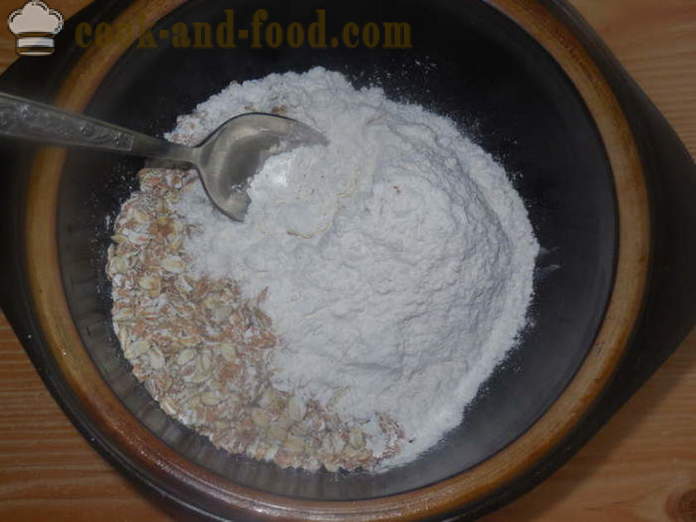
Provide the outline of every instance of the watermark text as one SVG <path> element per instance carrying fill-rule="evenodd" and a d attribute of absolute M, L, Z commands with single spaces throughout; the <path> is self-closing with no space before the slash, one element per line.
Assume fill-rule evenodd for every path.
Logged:
<path fill-rule="evenodd" d="M 103 47 L 123 38 L 127 44 L 135 40 L 138 48 L 155 48 L 166 44 L 175 48 L 210 49 L 216 48 L 231 49 L 244 46 L 254 49 L 274 49 L 282 47 L 324 49 L 328 48 L 409 49 L 413 47 L 410 23 L 393 21 L 359 23 L 346 21 L 336 35 L 327 35 L 327 13 L 325 9 L 316 9 L 315 20 L 309 23 L 292 22 L 286 25 L 273 21 L 268 10 L 260 8 L 254 12 L 247 28 L 239 26 L 233 9 L 226 9 L 222 20 L 216 24 L 205 22 L 175 23 L 169 27 L 155 31 L 135 21 L 120 25 L 102 22 L 93 26 L 85 21 L 75 28 L 75 40 L 78 46 L 85 48 L 92 46 Z"/>

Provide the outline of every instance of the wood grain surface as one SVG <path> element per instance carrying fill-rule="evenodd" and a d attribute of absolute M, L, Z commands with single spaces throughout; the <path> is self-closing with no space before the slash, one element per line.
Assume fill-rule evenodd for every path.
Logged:
<path fill-rule="evenodd" d="M 696 329 L 677 352 L 585 448 L 545 483 L 512 504 L 485 519 L 489 522 L 543 521 L 554 522 L 617 522 L 662 521 L 696 522 Z M 15 521 L 165 521 L 173 518 L 141 494 L 86 443 L 51 398 L 4 318 L 0 316 L 0 439 L 0 520 Z M 696 156 L 696 0 L 572 0 L 671 122 L 692 153 Z M 0 71 L 14 60 L 14 40 L 4 22 L 0 20 Z M 53 0 L 48 3 L 68 17 L 89 2 L 85 0 Z M 0 18 L 25 2 L 0 0 Z"/>

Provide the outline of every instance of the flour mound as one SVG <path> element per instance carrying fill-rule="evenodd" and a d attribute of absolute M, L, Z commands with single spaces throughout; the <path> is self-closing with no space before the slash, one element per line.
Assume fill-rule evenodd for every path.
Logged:
<path fill-rule="evenodd" d="M 376 413 L 386 413 L 398 421 L 410 442 L 386 466 L 406 463 L 438 442 L 444 434 L 462 421 L 464 409 L 513 345 L 526 320 L 526 313 L 533 291 L 533 270 L 538 248 L 524 205 L 501 166 L 489 155 L 459 132 L 453 121 L 417 106 L 390 101 L 378 87 L 355 90 L 341 74 L 317 67 L 304 74 L 286 73 L 230 86 L 181 119 L 169 139 L 194 144 L 228 118 L 243 112 L 279 110 L 325 133 L 330 145 L 306 147 L 271 158 L 254 179 L 249 192 L 252 202 L 244 224 L 233 223 L 212 208 L 201 187 L 184 194 L 178 210 L 200 229 L 185 244 L 200 274 L 236 279 L 249 297 L 269 288 L 265 308 L 282 343 L 274 358 L 274 385 L 306 399 L 317 399 L 341 415 L 361 419 L 365 431 L 375 425 Z"/>

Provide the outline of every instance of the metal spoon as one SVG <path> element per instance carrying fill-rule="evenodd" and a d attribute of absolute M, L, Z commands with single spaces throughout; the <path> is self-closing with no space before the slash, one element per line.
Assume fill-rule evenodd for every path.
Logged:
<path fill-rule="evenodd" d="M 229 119 L 194 148 L 158 139 L 92 118 L 58 109 L 54 107 L 0 92 L 0 135 L 71 147 L 98 149 L 162 160 L 169 166 L 196 169 L 207 194 L 216 207 L 233 219 L 243 222 L 250 200 L 247 191 L 249 181 L 268 157 L 302 145 L 325 144 L 327 140 L 319 132 L 298 121 L 273 114 L 261 113 L 247 113 Z"/>

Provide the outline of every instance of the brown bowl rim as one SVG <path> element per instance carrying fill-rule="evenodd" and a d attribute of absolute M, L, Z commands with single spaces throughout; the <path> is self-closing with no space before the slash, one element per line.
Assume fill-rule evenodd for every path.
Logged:
<path fill-rule="evenodd" d="M 447 480 L 409 492 L 375 499 L 345 502 L 292 499 L 237 485 L 179 455 L 136 420 L 104 381 L 85 348 L 69 312 L 59 270 L 56 228 L 58 186 L 66 152 L 49 146 L 38 151 L 30 176 L 25 227 L 27 272 L 34 311 L 61 374 L 80 401 L 86 415 L 120 454 L 166 490 L 175 490 L 188 502 L 221 516 L 302 520 L 334 518 L 373 520 L 416 519 L 441 515 L 491 494 L 524 473 L 561 442 L 595 402 L 613 374 L 626 348 L 642 307 L 649 265 L 650 243 L 649 204 L 643 172 L 634 135 L 611 88 L 579 41 L 539 0 L 485 0 L 523 28 L 552 55 L 575 84 L 594 119 L 603 141 L 613 171 L 619 218 L 616 274 L 607 309 L 594 344 L 572 381 L 545 414 L 522 436 L 486 461 Z M 82 111 L 111 67 L 132 42 L 120 39 L 105 46 L 89 48 L 65 78 L 55 104 L 74 111 Z M 135 0 L 115 22 L 139 19 L 144 30 L 186 0 Z"/>

